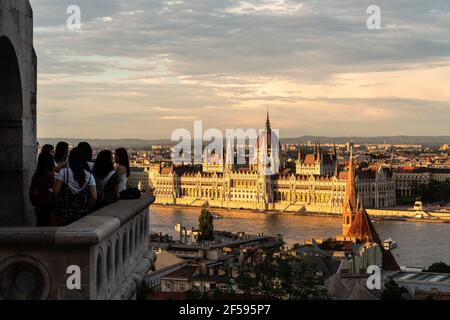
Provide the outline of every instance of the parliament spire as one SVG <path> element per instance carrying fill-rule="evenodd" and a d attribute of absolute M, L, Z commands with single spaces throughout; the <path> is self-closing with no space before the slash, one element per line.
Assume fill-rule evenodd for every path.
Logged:
<path fill-rule="evenodd" d="M 269 130 L 271 129 L 270 117 L 269 113 L 269 109 L 267 106 L 267 116 L 266 125 L 266 129 Z"/>

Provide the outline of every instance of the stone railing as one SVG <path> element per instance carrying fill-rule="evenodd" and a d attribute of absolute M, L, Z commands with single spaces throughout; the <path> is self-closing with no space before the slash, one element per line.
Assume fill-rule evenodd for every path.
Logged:
<path fill-rule="evenodd" d="M 149 206 L 155 201 L 153 196 L 145 196 L 138 200 L 121 201 L 98 211 L 66 227 L 52 228 L 0 228 L 0 299 L 74 299 L 78 300 L 131 299 L 136 298 L 136 292 L 149 270 L 154 267 L 156 257 L 149 246 Z M 77 287 L 77 276 L 82 287 Z"/>

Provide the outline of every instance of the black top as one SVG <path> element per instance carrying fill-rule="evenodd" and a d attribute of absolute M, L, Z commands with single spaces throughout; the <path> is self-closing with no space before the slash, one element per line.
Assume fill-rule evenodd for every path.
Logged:
<path fill-rule="evenodd" d="M 114 193 L 114 187 L 118 185 L 120 181 L 118 175 L 114 172 L 109 179 L 107 177 L 103 178 L 95 177 L 97 189 L 97 202 L 95 206 L 95 210 L 97 210 L 113 203 L 116 201 Z"/>

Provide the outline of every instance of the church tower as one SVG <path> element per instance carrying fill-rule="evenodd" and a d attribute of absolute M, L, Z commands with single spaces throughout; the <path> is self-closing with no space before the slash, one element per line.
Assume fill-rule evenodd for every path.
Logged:
<path fill-rule="evenodd" d="M 349 231 L 356 217 L 358 209 L 358 203 L 356 187 L 356 177 L 353 160 L 353 150 L 351 150 L 350 161 L 347 178 L 346 193 L 343 206 L 343 236 L 347 237 L 349 235 Z"/>
<path fill-rule="evenodd" d="M 370 218 L 360 198 L 358 196 L 357 214 L 348 232 L 347 236 L 353 238 L 362 243 L 376 243 L 380 244 L 381 242 L 380 238 L 375 228 L 372 223 Z"/>

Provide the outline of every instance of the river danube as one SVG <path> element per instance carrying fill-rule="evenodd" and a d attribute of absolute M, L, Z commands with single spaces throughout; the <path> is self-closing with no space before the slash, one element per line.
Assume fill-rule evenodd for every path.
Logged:
<path fill-rule="evenodd" d="M 263 233 L 271 236 L 282 235 L 285 242 L 290 245 L 315 238 L 319 239 L 337 235 L 342 232 L 340 219 L 332 217 L 301 216 L 259 213 L 244 211 L 234 211 L 230 212 L 219 212 L 225 219 L 215 220 L 215 229 L 223 231 L 242 232 L 249 234 Z M 435 262 L 442 261 L 450 265 L 450 224 L 395 222 L 375 222 L 375 226 L 382 239 L 392 238 L 398 242 L 398 248 L 393 251 L 394 255 L 401 266 L 418 267 L 426 267 Z M 197 228 L 200 209 L 151 207 L 150 221 L 152 233 L 161 233 L 176 237 L 174 228 L 177 223 Z"/>

